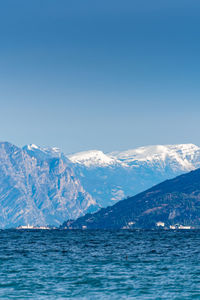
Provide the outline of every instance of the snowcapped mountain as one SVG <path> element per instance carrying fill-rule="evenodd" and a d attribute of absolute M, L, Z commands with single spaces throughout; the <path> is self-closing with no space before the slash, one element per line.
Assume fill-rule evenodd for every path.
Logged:
<path fill-rule="evenodd" d="M 45 159 L 55 157 L 59 158 L 63 155 L 62 154 L 59 148 L 54 147 L 52 148 L 43 148 L 38 146 L 34 144 L 29 144 L 31 145 L 27 145 L 22 148 L 25 151 L 31 156 L 40 159 Z"/>
<path fill-rule="evenodd" d="M 43 149 L 31 144 L 21 149 L 9 143 L 0 143 L 0 228 L 31 224 L 32 225 L 48 225 L 46 224 L 59 225 L 67 218 L 75 218 L 91 210 L 96 209 L 96 203 L 88 193 L 84 189 L 75 175 L 70 161 L 55 148 L 51 149 Z"/>
<path fill-rule="evenodd" d="M 200 149 L 198 146 L 191 144 L 182 144 L 178 145 L 161 145 L 142 147 L 135 149 L 122 152 L 114 152 L 109 154 L 122 162 L 124 162 L 128 165 L 134 165 L 136 161 L 142 162 L 146 162 L 151 163 L 158 162 L 166 164 L 168 159 L 174 166 L 174 168 L 181 168 L 186 170 L 194 168 L 194 164 L 200 165 L 199 159 L 200 155 Z"/>
<path fill-rule="evenodd" d="M 74 164 L 78 164 L 83 165 L 87 167 L 95 167 L 93 166 L 100 167 L 106 166 L 110 165 L 113 165 L 117 163 L 117 160 L 105 154 L 101 151 L 97 150 L 91 150 L 89 151 L 81 152 L 68 156 L 68 157 Z"/>
<path fill-rule="evenodd" d="M 83 152 L 68 156 L 68 157 L 74 165 L 75 173 L 79 178 L 83 186 L 102 207 L 109 205 L 128 196 L 132 196 L 147 189 L 156 184 L 163 181 L 200 167 L 200 149 L 198 146 L 191 144 L 182 144 L 178 145 L 162 145 L 142 147 L 136 149 L 120 152 L 114 152 L 106 154 L 100 151 L 95 150 L 93 151 Z"/>
<path fill-rule="evenodd" d="M 177 164 L 182 166 L 183 170 L 185 168 L 186 170 L 191 167 L 192 168 L 194 163 L 198 163 L 198 161 L 200 154 L 200 148 L 193 144 L 180 144 L 178 145 L 160 145 L 141 147 L 121 152 L 117 151 L 105 154 L 101 151 L 97 150 L 93 150 L 76 153 L 68 156 L 69 159 L 74 163 L 82 165 L 86 167 L 99 166 L 99 167 L 119 164 L 125 166 L 130 166 L 134 165 L 137 161 L 150 163 L 154 161 L 165 162 L 169 158 Z"/>

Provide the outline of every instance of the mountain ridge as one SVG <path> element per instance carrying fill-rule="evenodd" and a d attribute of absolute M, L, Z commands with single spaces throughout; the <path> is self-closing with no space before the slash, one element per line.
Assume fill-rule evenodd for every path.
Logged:
<path fill-rule="evenodd" d="M 74 169 L 83 186 L 102 207 L 109 205 L 113 205 L 116 202 L 126 197 L 135 195 L 162 181 L 166 180 L 200 167 L 200 147 L 193 144 L 178 144 L 176 145 L 158 145 L 142 147 L 125 151 L 106 153 L 97 150 L 80 152 L 69 156 L 68 157 L 74 165 Z"/>
<path fill-rule="evenodd" d="M 21 225 L 59 225 L 67 219 L 76 218 L 87 213 L 96 211 L 100 208 L 112 205 L 118 201 L 138 193 L 164 180 L 186 172 L 199 166 L 200 158 L 200 154 L 199 147 L 191 144 L 185 145 L 167 146 L 156 146 L 142 147 L 126 151 L 113 153 L 108 155 L 98 150 L 81 153 L 76 154 L 76 161 L 78 158 L 79 163 L 73 161 L 72 157 L 64 154 L 61 150 L 55 147 L 40 147 L 34 144 L 27 145 L 22 148 L 16 146 L 8 142 L 0 142 L 0 227 L 15 227 Z"/>
<path fill-rule="evenodd" d="M 63 227 L 70 229 L 131 229 L 138 228 L 149 229 L 156 228 L 157 223 L 161 222 L 168 227 L 178 224 L 195 228 L 200 228 L 200 168 L 190 172 L 165 181 L 135 196 L 120 201 L 112 206 L 103 209 L 93 214 L 88 214 L 73 221 L 64 222 Z"/>

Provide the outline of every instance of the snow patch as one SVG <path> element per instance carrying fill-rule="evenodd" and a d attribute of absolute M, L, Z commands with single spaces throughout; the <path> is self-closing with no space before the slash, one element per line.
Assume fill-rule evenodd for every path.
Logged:
<path fill-rule="evenodd" d="M 30 151 L 34 149 L 38 149 L 40 148 L 36 145 L 34 144 L 29 144 L 27 147 L 29 151 L 30 149 Z"/>
<path fill-rule="evenodd" d="M 114 152 L 107 154 L 111 157 L 115 158 L 120 161 L 129 164 L 135 162 L 146 162 L 151 163 L 156 162 L 160 162 L 166 163 L 167 160 L 178 163 L 183 169 L 190 170 L 194 169 L 193 162 L 195 161 L 195 157 L 199 156 L 200 152 L 200 148 L 198 146 L 191 144 L 181 144 L 177 145 L 158 145 L 152 146 L 142 147 L 121 152 Z"/>
<path fill-rule="evenodd" d="M 116 163 L 117 163 L 117 159 L 111 157 L 105 154 L 101 151 L 97 150 L 90 150 L 92 151 L 87 151 L 81 152 L 71 155 L 68 156 L 68 157 L 73 163 L 82 164 L 88 167 L 93 166 L 101 166 L 112 165 Z"/>

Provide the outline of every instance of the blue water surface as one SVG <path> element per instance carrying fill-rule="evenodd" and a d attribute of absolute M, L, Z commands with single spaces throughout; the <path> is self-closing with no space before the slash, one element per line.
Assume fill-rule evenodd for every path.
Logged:
<path fill-rule="evenodd" d="M 200 299 L 200 231 L 147 231 L 139 230 L 131 231 L 127 230 L 113 231 L 46 230 L 23 230 L 1 230 L 0 235 L 0 299 Z"/>

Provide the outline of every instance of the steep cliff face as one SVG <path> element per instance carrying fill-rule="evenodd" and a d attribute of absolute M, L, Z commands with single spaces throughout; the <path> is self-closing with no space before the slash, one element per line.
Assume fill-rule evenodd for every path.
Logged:
<path fill-rule="evenodd" d="M 34 145 L 21 149 L 9 143 L 0 143 L 0 227 L 8 227 L 17 226 L 21 224 L 48 225 L 46 224 L 58 225 L 68 218 L 75 218 L 83 214 L 96 208 L 96 203 L 88 193 L 84 189 L 75 175 L 71 164 L 65 156 L 58 151 L 38 148 L 33 151 Z"/>

